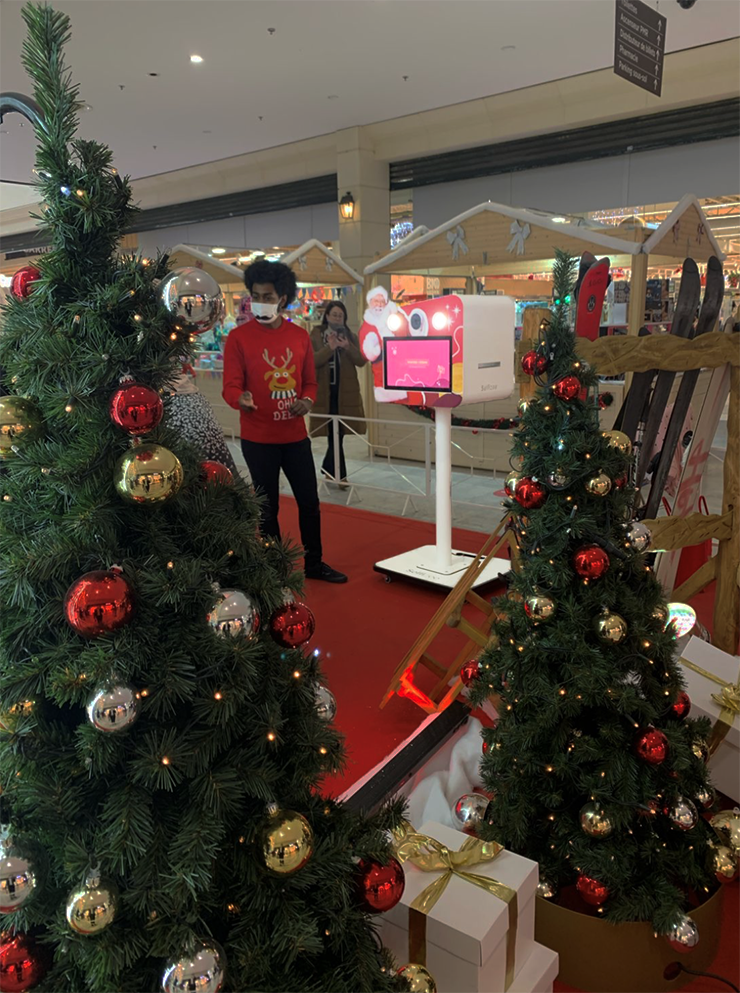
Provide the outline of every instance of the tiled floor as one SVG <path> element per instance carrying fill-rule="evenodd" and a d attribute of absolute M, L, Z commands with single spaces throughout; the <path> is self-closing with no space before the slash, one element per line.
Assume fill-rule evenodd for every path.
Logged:
<path fill-rule="evenodd" d="M 368 449 L 361 440 L 348 438 L 345 443 L 349 480 L 352 485 L 349 490 L 341 490 L 335 485 L 322 482 L 320 486 L 321 500 L 327 503 L 357 505 L 366 510 L 398 516 L 404 515 L 427 521 L 434 521 L 434 476 L 432 472 L 432 496 L 425 496 L 425 469 L 423 464 L 376 458 L 371 461 L 368 456 Z M 481 470 L 469 472 L 453 469 L 453 526 L 486 532 L 494 528 L 500 515 L 502 500 L 503 478 Z M 710 513 L 720 512 L 722 497 L 722 473 L 726 444 L 726 420 L 721 420 L 705 471 L 703 489 Z M 314 441 L 314 455 L 318 473 L 325 451 L 325 439 Z M 238 441 L 229 443 L 238 465 L 246 470 Z M 289 493 L 289 488 L 283 478 L 281 491 Z"/>

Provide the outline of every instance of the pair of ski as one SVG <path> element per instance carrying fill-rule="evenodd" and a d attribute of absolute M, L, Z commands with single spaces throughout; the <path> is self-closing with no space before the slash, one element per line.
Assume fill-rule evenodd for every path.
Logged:
<path fill-rule="evenodd" d="M 631 386 L 614 426 L 627 435 L 634 444 L 639 445 L 634 482 L 636 489 L 641 490 L 647 476 L 652 471 L 650 490 L 639 516 L 652 519 L 658 515 L 675 451 L 681 440 L 681 435 L 700 373 L 698 369 L 684 372 L 678 388 L 660 452 L 653 457 L 653 451 L 676 376 L 675 372 L 651 370 L 634 374 Z M 713 255 L 708 262 L 704 296 L 700 308 L 701 278 L 694 259 L 686 259 L 683 265 L 682 277 L 670 332 L 674 336 L 691 339 L 713 330 L 718 319 L 724 292 L 724 278 L 721 263 Z M 641 328 L 640 336 L 649 334 L 648 328 Z M 718 383 L 712 382 L 710 391 L 718 389 Z M 700 433 L 698 423 L 694 435 Z"/>

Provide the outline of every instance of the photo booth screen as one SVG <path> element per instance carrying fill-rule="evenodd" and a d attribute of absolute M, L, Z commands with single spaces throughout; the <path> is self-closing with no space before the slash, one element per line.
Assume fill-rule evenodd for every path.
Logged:
<path fill-rule="evenodd" d="M 407 391 L 412 390 L 433 391 L 439 393 L 448 393 L 452 391 L 452 336 L 440 336 L 432 338 L 393 338 L 384 340 L 384 389 Z"/>

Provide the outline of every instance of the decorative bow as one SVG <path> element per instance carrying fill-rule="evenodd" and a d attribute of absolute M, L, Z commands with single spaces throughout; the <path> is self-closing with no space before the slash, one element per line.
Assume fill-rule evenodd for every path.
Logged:
<path fill-rule="evenodd" d="M 674 243 L 677 243 L 679 241 L 680 233 L 680 220 L 675 222 L 672 228 L 672 234 Z"/>
<path fill-rule="evenodd" d="M 710 756 L 715 752 L 733 725 L 735 717 L 740 713 L 740 679 L 735 683 L 730 683 L 688 660 L 681 658 L 681 663 L 687 668 L 720 686 L 721 690 L 717 693 L 712 693 L 711 698 L 720 708 L 719 716 L 712 729 L 707 744 Z"/>
<path fill-rule="evenodd" d="M 531 230 L 530 225 L 526 222 L 523 226 L 515 219 L 510 226 L 510 231 L 512 238 L 507 247 L 507 252 L 512 253 L 516 252 L 517 255 L 523 255 L 525 250 L 524 242 L 530 234 Z"/>
<path fill-rule="evenodd" d="M 706 233 L 705 225 L 701 221 L 697 225 L 697 239 L 699 244 L 701 244 L 702 238 Z"/>
<path fill-rule="evenodd" d="M 452 249 L 452 260 L 457 260 L 461 251 L 463 255 L 468 254 L 469 249 L 464 240 L 465 236 L 465 231 L 461 225 L 457 225 L 456 229 L 447 232 L 446 238 Z"/>
<path fill-rule="evenodd" d="M 298 258 L 298 266 L 301 271 L 306 271 L 308 267 L 308 260 L 305 255 Z"/>
<path fill-rule="evenodd" d="M 453 876 L 477 886 L 506 903 L 508 911 L 509 924 L 507 932 L 505 989 L 509 988 L 514 976 L 518 910 L 517 891 L 493 878 L 468 871 L 473 866 L 493 861 L 505 849 L 499 843 L 468 837 L 457 851 L 453 851 L 439 841 L 428 836 L 416 833 L 411 829 L 396 842 L 395 848 L 398 859 L 402 862 L 408 861 L 423 872 L 440 873 L 412 902 L 409 909 L 409 956 L 412 961 L 426 964 L 426 917 L 441 897 Z M 403 827 L 411 827 L 404 822 Z"/>
<path fill-rule="evenodd" d="M 334 264 L 334 260 L 328 256 L 325 259 L 325 267 L 327 271 L 331 273 L 333 270 Z"/>

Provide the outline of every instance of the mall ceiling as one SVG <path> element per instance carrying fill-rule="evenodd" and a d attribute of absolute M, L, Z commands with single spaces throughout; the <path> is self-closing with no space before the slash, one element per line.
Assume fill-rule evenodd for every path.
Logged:
<path fill-rule="evenodd" d="M 71 15 L 73 36 L 66 55 L 89 110 L 82 114 L 80 134 L 106 142 L 113 148 L 118 169 L 137 178 L 244 153 L 334 131 L 524 87 L 609 66 L 613 61 L 614 3 L 609 0 L 59 0 L 54 4 Z M 682 10 L 674 0 L 650 0 L 668 18 L 667 51 L 677 51 L 738 35 L 738 4 L 733 0 L 699 0 L 691 10 Z M 0 89 L 27 92 L 31 88 L 18 59 L 24 32 L 19 0 L 0 0 Z M 31 128 L 16 115 L 7 115 L 0 136 L 0 180 L 26 183 L 30 178 L 34 143 Z"/>

